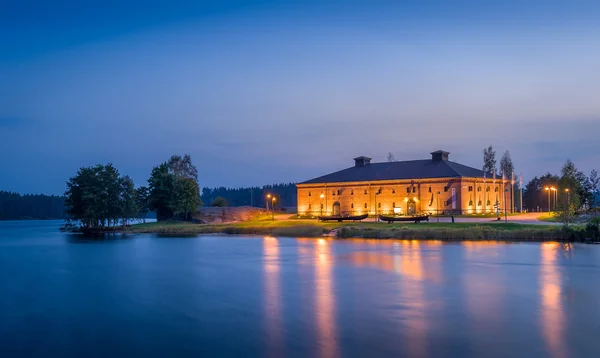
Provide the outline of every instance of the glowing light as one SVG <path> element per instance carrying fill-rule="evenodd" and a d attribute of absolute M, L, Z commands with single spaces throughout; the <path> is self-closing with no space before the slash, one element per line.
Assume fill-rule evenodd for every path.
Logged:
<path fill-rule="evenodd" d="M 324 198 L 324 194 L 320 194 L 320 198 L 323 199 Z"/>

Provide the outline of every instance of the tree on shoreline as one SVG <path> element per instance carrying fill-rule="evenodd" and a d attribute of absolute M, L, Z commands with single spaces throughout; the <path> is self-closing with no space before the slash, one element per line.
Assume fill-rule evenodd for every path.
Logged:
<path fill-rule="evenodd" d="M 93 167 L 84 167 L 79 169 L 75 176 L 69 179 L 65 196 L 65 202 L 66 212 L 72 220 L 78 221 L 80 225 L 74 225 L 87 230 L 98 230 L 109 229 L 116 226 L 121 221 L 125 222 L 134 217 L 137 211 L 134 199 L 134 188 L 133 181 L 127 176 L 121 177 L 117 169 L 110 163 L 106 165 L 97 165 Z"/>
<path fill-rule="evenodd" d="M 181 156 L 175 155 L 167 161 L 154 168 L 148 181 L 149 196 L 150 202 L 150 209 L 156 211 L 158 220 L 167 220 L 178 216 L 185 220 L 189 219 L 193 211 L 194 213 L 201 204 L 199 188 L 197 181 L 197 168 L 192 164 L 190 155 Z"/>

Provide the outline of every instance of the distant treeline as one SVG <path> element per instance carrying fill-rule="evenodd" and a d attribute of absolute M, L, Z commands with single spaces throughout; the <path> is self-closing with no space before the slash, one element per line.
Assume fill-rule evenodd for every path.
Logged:
<path fill-rule="evenodd" d="M 23 195 L 16 193 L 4 191 L 0 191 L 0 220 L 46 219 L 66 219 L 64 203 L 64 197 L 60 196 L 36 194 L 34 195 Z"/>
<path fill-rule="evenodd" d="M 261 187 L 235 188 L 217 187 L 219 188 L 202 188 L 201 199 L 205 206 L 210 206 L 213 201 L 219 197 L 224 198 L 229 206 L 244 206 L 265 207 L 266 203 L 265 199 L 268 194 L 276 195 L 279 201 L 275 207 L 297 207 L 297 191 L 295 183 L 280 184 L 268 185 Z"/>

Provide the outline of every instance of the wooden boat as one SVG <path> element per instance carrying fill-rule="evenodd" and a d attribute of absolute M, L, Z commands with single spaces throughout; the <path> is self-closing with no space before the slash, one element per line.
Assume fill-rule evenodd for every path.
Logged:
<path fill-rule="evenodd" d="M 320 221 L 335 221 L 339 222 L 346 221 L 360 221 L 366 219 L 368 216 L 368 214 L 362 214 L 364 215 L 346 216 L 319 216 L 318 219 Z"/>
<path fill-rule="evenodd" d="M 397 222 L 413 222 L 418 223 L 422 221 L 429 221 L 429 215 L 409 216 L 388 216 L 380 215 L 378 220 L 390 223 Z"/>

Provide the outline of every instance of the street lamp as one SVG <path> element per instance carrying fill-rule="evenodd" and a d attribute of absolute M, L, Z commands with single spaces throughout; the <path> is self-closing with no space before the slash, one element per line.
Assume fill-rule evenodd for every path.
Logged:
<path fill-rule="evenodd" d="M 549 188 L 554 192 L 554 202 L 553 209 L 554 207 L 554 212 L 556 212 L 557 196 L 557 192 L 558 190 L 554 187 Z"/>
<path fill-rule="evenodd" d="M 320 195 L 320 216 L 323 216 L 323 201 L 324 195 L 322 192 Z"/>
<path fill-rule="evenodd" d="M 548 213 L 550 213 L 550 189 L 549 187 L 545 187 L 545 189 L 548 193 Z"/>
<path fill-rule="evenodd" d="M 266 197 L 267 197 L 266 204 L 266 209 L 269 210 L 269 201 L 271 198 L 271 194 L 267 194 Z"/>
<path fill-rule="evenodd" d="M 272 215 L 272 221 L 274 221 L 274 207 L 276 199 L 276 198 L 274 195 L 271 199 L 272 203 L 271 207 Z"/>
<path fill-rule="evenodd" d="M 380 193 L 378 192 L 376 193 L 375 194 L 375 215 L 377 219 L 377 222 L 379 222 L 378 212 L 377 201 L 377 197 Z"/>
<path fill-rule="evenodd" d="M 437 191 L 436 202 L 436 207 L 437 221 L 439 224 L 439 196 L 441 192 L 439 191 Z"/>

